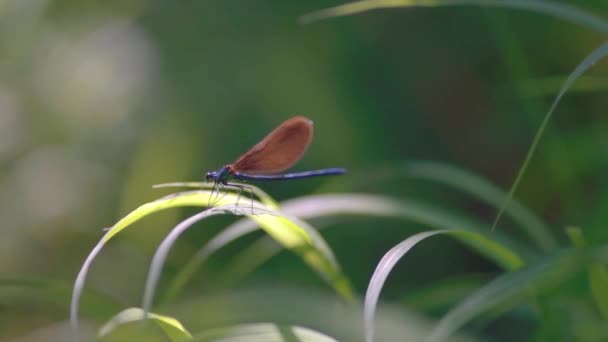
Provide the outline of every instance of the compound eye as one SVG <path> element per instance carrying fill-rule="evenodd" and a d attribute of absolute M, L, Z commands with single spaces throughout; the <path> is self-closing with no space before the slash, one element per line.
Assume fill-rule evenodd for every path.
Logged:
<path fill-rule="evenodd" d="M 205 177 L 205 180 L 208 182 L 215 180 L 216 176 L 216 172 L 208 172 Z"/>

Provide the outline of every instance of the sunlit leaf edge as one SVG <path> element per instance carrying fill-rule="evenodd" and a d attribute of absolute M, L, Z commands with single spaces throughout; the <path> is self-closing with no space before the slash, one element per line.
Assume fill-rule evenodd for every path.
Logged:
<path fill-rule="evenodd" d="M 498 7 L 523 10 L 540 13 L 558 18 L 590 28 L 603 33 L 608 33 L 608 21 L 593 14 L 568 4 L 550 1 L 538 0 L 363 0 L 361 1 L 356 1 L 324 9 L 307 14 L 300 17 L 300 22 L 307 23 L 342 16 L 349 16 L 373 10 L 388 8 L 403 8 L 426 7 L 451 6 L 461 6 L 465 5 L 478 6 Z"/>
<path fill-rule="evenodd" d="M 192 335 L 186 329 L 178 320 L 172 317 L 153 313 L 149 313 L 145 314 L 141 308 L 131 307 L 120 312 L 113 317 L 98 330 L 97 338 L 99 339 L 103 338 L 122 325 L 147 319 L 151 320 L 158 325 L 172 342 L 188 341 L 193 339 Z"/>
<path fill-rule="evenodd" d="M 78 308 L 81 294 L 83 290 L 89 268 L 97 255 L 108 241 L 121 231 L 133 223 L 155 212 L 170 208 L 186 206 L 205 206 L 210 203 L 209 199 L 213 194 L 209 191 L 200 190 L 176 193 L 142 205 L 124 217 L 108 230 L 86 258 L 78 274 L 73 287 L 72 298 L 70 308 L 70 324 L 75 340 L 79 340 L 78 323 Z M 266 231 L 288 247 L 293 247 L 304 241 L 309 245 L 313 240 L 307 231 L 290 222 L 291 232 L 296 232 L 299 238 L 281 239 L 284 235 L 278 230 L 271 229 Z M 347 299 L 352 298 L 352 291 L 350 283 L 339 269 L 332 270 L 326 279 L 334 281 L 336 290 Z M 238 215 L 243 214 L 247 215 L 247 205 L 235 205 L 240 197 L 229 193 L 214 201 L 214 205 L 219 206 L 232 203 L 233 207 L 232 214 Z M 327 259 L 321 256 L 321 260 L 330 260 L 323 265 L 338 266 L 332 254 Z M 252 200 L 251 205 L 261 208 L 265 208 L 261 203 Z M 327 246 L 324 250 L 316 250 L 321 253 L 332 253 Z M 281 216 L 281 213 L 271 210 L 274 216 Z M 259 221 L 259 216 L 251 215 L 252 219 Z M 289 222 L 284 216 L 277 219 Z M 322 269 L 317 271 L 323 273 Z"/>

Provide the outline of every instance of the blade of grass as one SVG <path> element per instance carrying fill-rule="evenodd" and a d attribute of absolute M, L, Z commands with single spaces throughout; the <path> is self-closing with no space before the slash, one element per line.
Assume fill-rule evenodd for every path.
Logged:
<path fill-rule="evenodd" d="M 509 302 L 516 302 L 536 292 L 556 286 L 562 283 L 564 279 L 576 272 L 580 265 L 580 253 L 572 249 L 567 249 L 554 254 L 521 270 L 507 273 L 497 278 L 465 299 L 457 306 L 444 315 L 434 328 L 428 341 L 439 341 L 448 337 L 474 318 L 482 313 L 499 305 Z"/>
<path fill-rule="evenodd" d="M 322 238 L 313 228 L 298 220 L 285 214 L 259 206 L 253 208 L 254 212 L 251 218 L 257 222 L 266 232 L 285 247 L 292 250 L 301 256 L 312 268 L 335 288 L 345 298 L 352 300 L 353 296 L 349 282 L 343 274 L 331 251 Z M 226 210 L 231 212 L 239 209 L 234 205 L 225 205 L 225 206 L 213 208 L 192 216 L 178 224 L 165 238 L 154 255 L 146 283 L 142 306 L 146 313 L 150 310 L 156 287 L 165 261 L 170 249 L 180 235 L 195 223 L 210 216 L 224 213 Z"/>
<path fill-rule="evenodd" d="M 107 231 L 86 258 L 76 278 L 73 288 L 72 297 L 70 307 L 70 323 L 73 334 L 73 338 L 76 342 L 80 340 L 78 322 L 78 310 L 80 300 L 88 272 L 94 260 L 106 243 L 121 231 L 130 225 L 146 216 L 158 211 L 170 208 L 184 206 L 205 206 L 208 202 L 201 202 L 201 198 L 202 194 L 206 194 L 206 198 L 209 199 L 210 191 L 194 191 L 183 193 L 178 197 L 174 197 L 168 196 L 159 200 L 142 205 L 122 219 Z"/>
<path fill-rule="evenodd" d="M 605 42 L 584 59 L 567 78 L 553 102 L 549 110 L 543 119 L 523 162 L 510 189 L 493 222 L 492 226 L 492 230 L 495 229 L 506 208 L 510 203 L 533 156 L 536 151 L 537 147 L 546 127 L 562 97 L 574 82 L 593 65 L 608 54 L 608 42 Z"/>
<path fill-rule="evenodd" d="M 593 260 L 587 266 L 587 272 L 588 280 L 592 295 L 596 305 L 600 313 L 605 320 L 608 320 L 608 271 L 605 266 L 605 265 L 600 262 Z M 570 239 L 574 247 L 585 251 L 586 244 L 580 227 L 570 226 L 566 228 L 566 232 Z"/>
<path fill-rule="evenodd" d="M 302 207 L 292 207 L 291 203 L 297 200 L 286 201 L 282 205 L 285 211 L 289 210 L 299 217 L 326 217 L 334 215 L 356 215 L 389 217 L 402 220 L 411 221 L 437 229 L 447 229 L 451 227 L 455 227 L 476 232 L 484 232 L 483 227 L 449 215 L 444 210 L 433 208 L 426 208 L 422 204 L 410 201 L 396 201 L 390 203 L 390 198 L 379 196 L 353 195 L 324 195 L 315 197 L 314 202 L 311 197 L 296 204 Z M 282 247 L 263 236 L 257 241 L 241 251 L 219 279 L 234 283 L 248 274 L 264 262 L 281 251 Z M 525 253 L 518 249 L 514 243 L 503 236 L 494 234 L 495 239 L 505 247 L 496 255 L 497 250 L 488 250 L 482 245 L 478 244 L 471 240 L 463 240 L 462 242 L 472 247 L 505 269 L 516 269 L 525 263 L 518 253 Z M 387 204 L 393 204 L 393 208 Z"/>
<path fill-rule="evenodd" d="M 214 189 L 215 187 L 214 183 L 194 182 L 173 182 L 169 183 L 165 183 L 157 184 L 153 185 L 153 188 L 183 187 L 189 188 L 208 189 Z M 251 186 L 250 188 L 255 196 L 265 205 L 270 208 L 277 209 L 279 206 L 277 202 L 265 192 L 259 188 L 255 186 Z"/>
<path fill-rule="evenodd" d="M 547 1 L 521 0 L 432 0 L 422 1 L 400 0 L 362 0 L 364 1 L 353 2 L 319 11 L 306 15 L 301 18 L 304 22 L 309 22 L 333 17 L 351 15 L 379 8 L 414 7 L 427 7 L 453 5 L 468 5 L 491 6 L 514 8 L 542 13 L 569 20 L 576 23 L 585 25 L 608 34 L 608 22 L 600 18 L 571 6 Z M 608 53 L 608 43 L 604 43 L 583 60 L 565 81 L 544 118 L 539 128 L 511 187 L 492 224 L 491 230 L 495 229 L 506 208 L 510 203 L 535 151 L 547 125 L 554 111 L 564 94 L 577 79 L 596 62 Z"/>
<path fill-rule="evenodd" d="M 386 217 L 411 221 L 437 229 L 443 229 L 454 227 L 475 232 L 484 232 L 483 226 L 450 214 L 441 209 L 428 207 L 423 204 L 412 201 L 397 200 L 383 196 L 360 194 L 332 194 L 308 196 L 290 200 L 281 203 L 284 212 L 303 219 L 308 219 L 346 215 Z M 177 295 L 194 273 L 215 251 L 238 238 L 257 229 L 256 223 L 247 220 L 243 220 L 235 223 L 222 231 L 199 250 L 180 271 L 172 281 L 162 302 L 166 303 Z M 235 262 L 228 268 L 231 278 L 241 278 L 253 269 L 280 251 L 282 247 L 270 241 L 268 237 L 263 237 L 234 257 Z M 463 240 L 463 242 L 476 248 L 483 254 L 508 270 L 519 268 L 524 264 L 524 260 L 534 258 L 533 252 L 518 244 L 498 232 L 494 232 L 492 236 L 504 246 L 500 254 L 495 251 L 487 250 L 471 241 Z"/>
<path fill-rule="evenodd" d="M 540 13 L 565 20 L 579 25 L 588 27 L 602 33 L 608 33 L 608 22 L 593 14 L 573 6 L 567 4 L 549 1 L 533 0 L 364 0 L 348 3 L 307 14 L 301 17 L 300 21 L 304 23 L 309 23 L 320 20 L 336 17 L 353 15 L 372 10 L 389 8 L 455 6 L 469 5 L 480 6 L 487 6 L 517 9 Z"/>
<path fill-rule="evenodd" d="M 262 225 L 269 234 L 287 248 L 292 249 L 299 255 L 315 270 L 331 283 L 337 291 L 347 298 L 352 296 L 350 285 L 339 269 L 331 251 L 319 235 L 312 229 L 307 229 L 271 210 L 271 215 L 267 215 L 261 220 L 266 223 Z M 70 322 L 75 340 L 79 340 L 78 331 L 78 308 L 81 294 L 84 288 L 85 280 L 92 263 L 103 247 L 111 238 L 133 223 L 152 213 L 169 208 L 184 206 L 205 206 L 209 203 L 210 191 L 190 191 L 168 196 L 161 199 L 142 205 L 126 216 L 109 229 L 89 254 L 86 259 L 75 281 L 70 308 Z M 238 196 L 231 194 L 226 194 L 216 205 L 223 205 L 237 202 Z M 242 206 L 238 209 L 233 205 L 232 214 L 240 214 L 249 209 Z M 255 206 L 264 208 L 259 202 L 254 201 Z M 253 220 L 258 219 L 254 215 Z"/>
<path fill-rule="evenodd" d="M 273 323 L 251 323 L 210 330 L 195 336 L 195 341 L 199 342 L 226 341 L 242 342 L 251 341 L 280 342 L 292 341 L 299 342 L 337 342 L 337 340 L 319 332 L 306 328 L 295 326 L 278 325 Z"/>
<path fill-rule="evenodd" d="M 364 310 L 364 320 L 365 342 L 373 342 L 374 338 L 374 329 L 375 315 L 378 301 L 383 285 L 391 270 L 402 257 L 417 243 L 431 236 L 447 232 L 445 231 L 429 231 L 420 233 L 414 235 L 405 240 L 394 247 L 386 253 L 378 264 L 369 282 L 365 297 Z"/>
<path fill-rule="evenodd" d="M 260 229 L 256 222 L 251 220 L 243 219 L 228 226 L 224 229 L 199 249 L 191 259 L 179 270 L 177 274 L 170 283 L 161 300 L 161 306 L 166 304 L 176 297 L 199 267 L 214 253 L 230 243 L 247 234 Z M 256 243 L 245 248 L 249 249 Z M 267 238 L 262 241 L 270 241 Z"/>
<path fill-rule="evenodd" d="M 404 166 L 404 170 L 408 176 L 423 179 L 433 180 L 450 186 L 472 195 L 481 200 L 497 208 L 500 208 L 507 194 L 499 188 L 485 179 L 468 171 L 444 164 L 430 161 L 417 161 L 409 163 Z M 543 250 L 548 251 L 556 248 L 558 244 L 555 238 L 551 233 L 548 227 L 530 210 L 519 202 L 513 199 L 511 205 L 505 208 L 505 214 L 509 214 L 513 221 L 519 224 L 524 230 Z"/>
<path fill-rule="evenodd" d="M 597 307 L 604 320 L 608 321 L 608 271 L 604 265 L 599 263 L 592 263 L 589 267 L 588 275 L 589 283 L 594 300 Z"/>
<path fill-rule="evenodd" d="M 487 245 L 487 249 L 490 250 L 503 248 L 500 244 L 492 240 L 483 234 L 465 230 L 453 229 L 448 229 L 444 230 L 428 231 L 415 234 L 406 239 L 392 248 L 385 254 L 376 267 L 370 281 L 366 292 L 364 304 L 364 320 L 365 342 L 373 342 L 374 338 L 374 325 L 378 302 L 381 291 L 388 276 L 398 261 L 416 245 L 423 240 L 435 235 L 442 234 L 453 235 L 461 240 L 470 240 L 477 244 L 482 244 Z"/>
<path fill-rule="evenodd" d="M 353 188 L 371 184 L 376 185 L 381 182 L 393 182 L 400 178 L 428 180 L 454 188 L 498 209 L 502 204 L 508 193 L 481 176 L 454 166 L 434 161 L 411 161 L 398 165 L 375 166 L 366 170 L 353 171 L 349 179 Z M 514 223 L 518 223 L 529 236 L 543 249 L 547 251 L 554 249 L 558 244 L 550 229 L 542 221 L 537 215 L 514 198 L 511 198 L 512 204 L 505 208 L 505 213 L 513 219 Z"/>
<path fill-rule="evenodd" d="M 172 342 L 178 342 L 192 340 L 192 336 L 178 320 L 172 317 L 152 313 L 148 313 L 147 318 L 149 319 L 158 325 Z M 116 329 L 125 324 L 144 320 L 146 317 L 143 310 L 139 308 L 132 307 L 124 310 L 117 314 L 99 329 L 97 337 L 100 339 L 108 335 Z"/>

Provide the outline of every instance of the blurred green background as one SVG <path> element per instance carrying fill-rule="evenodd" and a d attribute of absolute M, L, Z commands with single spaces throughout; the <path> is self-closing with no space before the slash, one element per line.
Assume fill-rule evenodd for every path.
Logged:
<path fill-rule="evenodd" d="M 0 341 L 66 341 L 69 298 L 74 279 L 86 256 L 107 227 L 138 206 L 170 192 L 150 186 L 166 181 L 202 181 L 204 173 L 232 161 L 282 121 L 294 115 L 305 115 L 315 121 L 315 140 L 295 170 L 347 167 L 348 176 L 269 184 L 261 187 L 278 200 L 316 193 L 348 192 L 384 194 L 403 199 L 415 199 L 490 224 L 497 210 L 436 183 L 399 177 L 399 167 L 408 161 L 431 160 L 468 170 L 508 190 L 544 115 L 568 74 L 605 39 L 605 35 L 563 20 L 525 11 L 471 6 L 382 10 L 303 25 L 297 22 L 300 15 L 342 3 L 337 1 L 98 1 L 0 0 L 0 188 L 2 227 L 0 231 Z M 607 63 L 601 62 L 575 84 L 558 108 L 515 197 L 545 220 L 564 247 L 569 245 L 563 227 L 580 225 L 588 243 L 599 246 L 608 242 L 608 98 Z M 267 321 L 308 326 L 345 341 L 362 337 L 359 312 L 338 315 L 341 300 L 297 257 L 285 251 L 237 282 L 221 278 L 235 255 L 263 233 L 258 233 L 224 249 L 188 284 L 186 292 L 160 312 L 181 318 L 186 326 L 215 327 L 242 322 Z M 91 298 L 81 312 L 91 331 L 125 307 L 138 306 L 152 254 L 169 229 L 198 208 L 162 212 L 142 221 L 107 246 L 94 265 L 86 288 Z M 419 245 L 395 268 L 382 295 L 388 311 L 377 327 L 398 342 L 399 327 L 419 320 L 422 327 L 448 308 L 435 312 L 411 306 L 405 298 L 414 291 L 451 276 L 494 277 L 501 269 L 461 244 L 443 237 Z M 388 249 L 424 226 L 386 219 L 360 218 L 332 221 L 323 233 L 359 295 L 363 295 L 376 264 Z M 538 317 L 525 312 L 472 327 L 468 332 L 494 342 L 538 336 Z M 203 243 L 235 219 L 224 217 L 211 219 L 185 235 L 172 251 L 163 279 L 169 279 Z M 600 16 L 608 19 L 608 2 L 565 1 Z M 507 218 L 497 230 L 520 237 Z"/>

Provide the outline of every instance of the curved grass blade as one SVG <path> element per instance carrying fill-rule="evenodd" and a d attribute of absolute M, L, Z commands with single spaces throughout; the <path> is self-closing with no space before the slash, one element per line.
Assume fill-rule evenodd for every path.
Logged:
<path fill-rule="evenodd" d="M 303 16 L 299 19 L 304 23 L 310 23 L 316 21 L 335 17 L 352 15 L 372 10 L 388 8 L 413 7 L 430 7 L 464 5 L 487 6 L 508 8 L 524 10 L 544 14 L 565 20 L 579 25 L 588 27 L 597 31 L 604 33 L 608 33 L 608 22 L 593 14 L 567 4 L 549 1 L 535 0 L 363 0 L 348 3 L 314 12 Z"/>
<path fill-rule="evenodd" d="M 591 290 L 596 305 L 598 309 L 604 320 L 608 321 L 608 271 L 604 265 L 600 263 L 594 262 L 589 266 L 588 277 Z"/>
<path fill-rule="evenodd" d="M 352 291 L 349 283 L 339 268 L 331 251 L 321 237 L 314 230 L 299 224 L 280 213 L 267 210 L 263 215 L 251 217 L 266 230 L 265 231 L 287 248 L 293 250 L 299 255 L 316 271 L 332 284 L 337 291 L 347 298 L 352 297 Z M 93 261 L 106 243 L 114 236 L 134 222 L 152 213 L 169 208 L 184 206 L 205 206 L 209 203 L 210 191 L 190 191 L 168 196 L 141 206 L 126 216 L 109 229 L 87 257 L 75 281 L 70 310 L 70 323 L 76 340 L 78 340 L 78 309 L 80 297 L 83 290 L 87 274 Z M 232 205 L 231 213 L 239 215 L 243 213 L 247 214 L 248 207 L 234 205 L 240 197 L 233 194 L 226 194 L 221 200 L 216 201 L 216 205 Z M 265 208 L 258 202 L 254 201 L 253 204 L 258 208 Z M 225 207 L 223 213 L 227 212 Z"/>
<path fill-rule="evenodd" d="M 300 255 L 314 270 L 334 287 L 336 291 L 346 298 L 352 301 L 353 295 L 348 281 L 341 271 L 331 251 L 322 238 L 314 229 L 300 221 L 281 213 L 259 206 L 253 208 L 253 214 L 251 218 L 257 222 L 264 230 L 282 245 Z M 154 255 L 146 283 L 142 306 L 146 313 L 151 307 L 156 287 L 165 261 L 170 249 L 180 235 L 195 223 L 207 217 L 223 213 L 227 211 L 233 212 L 239 209 L 234 205 L 227 205 L 206 210 L 179 223 L 165 238 Z"/>
<path fill-rule="evenodd" d="M 294 342 L 337 342 L 337 340 L 319 332 L 306 328 L 295 326 L 278 325 L 273 323 L 251 323 L 210 330 L 195 336 L 195 341 L 200 342 L 211 342 L 228 341 L 237 342 L 241 341 L 246 342 L 252 341 L 277 342 L 293 341 Z"/>
<path fill-rule="evenodd" d="M 593 260 L 587 266 L 588 280 L 592 295 L 599 312 L 605 320 L 608 320 L 608 271 L 605 266 L 605 265 L 600 262 Z M 570 239 L 574 247 L 583 250 L 587 247 L 580 227 L 571 226 L 566 228 L 566 232 Z"/>
<path fill-rule="evenodd" d="M 207 191 L 194 191 L 181 193 L 180 196 L 170 196 L 142 205 L 126 216 L 109 229 L 106 232 L 87 257 L 76 278 L 73 288 L 72 297 L 70 307 L 70 323 L 73 334 L 74 341 L 80 340 L 78 329 L 78 311 L 80 299 L 83 290 L 87 275 L 93 261 L 107 242 L 113 237 L 131 224 L 146 216 L 158 211 L 170 208 L 184 206 L 203 206 L 207 204 L 211 192 Z M 206 202 L 201 197 L 207 198 Z"/>
<path fill-rule="evenodd" d="M 567 78 L 553 102 L 549 110 L 543 119 L 523 162 L 511 187 L 492 224 L 492 229 L 493 231 L 496 227 L 507 206 L 509 206 L 512 199 L 527 168 L 532 157 L 536 151 L 539 142 L 549 121 L 561 99 L 572 84 L 592 66 L 598 61 L 608 54 L 608 42 L 605 42 L 584 59 Z"/>
<path fill-rule="evenodd" d="M 236 222 L 228 226 L 220 232 L 197 251 L 193 257 L 183 266 L 180 269 L 175 277 L 171 281 L 161 300 L 161 305 L 169 302 L 176 297 L 200 266 L 214 253 L 230 243 L 247 234 L 262 228 L 257 225 L 255 221 L 244 219 Z M 269 238 L 262 241 L 270 242 Z"/>
<path fill-rule="evenodd" d="M 406 164 L 404 168 L 408 176 L 436 181 L 453 187 L 472 195 L 481 200 L 497 208 L 501 207 L 507 194 L 502 190 L 487 180 L 477 175 L 462 169 L 441 163 L 426 161 L 419 161 Z M 505 208 L 505 214 L 509 214 L 513 221 L 519 224 L 532 239 L 541 247 L 546 251 L 548 251 L 556 248 L 558 244 L 555 238 L 551 233 L 548 227 L 530 210 L 519 202 L 513 199 L 511 204 Z"/>
<path fill-rule="evenodd" d="M 283 210 L 304 218 L 323 217 L 347 214 L 354 215 L 389 217 L 406 220 L 436 229 L 456 229 L 468 231 L 475 233 L 483 233 L 487 231 L 482 224 L 454 214 L 436 207 L 431 207 L 423 203 L 411 200 L 395 199 L 385 196 L 361 194 L 332 194 L 301 197 L 297 199 L 286 201 L 282 203 Z M 472 247 L 507 270 L 517 269 L 524 264 L 524 259 L 535 257 L 536 253 L 519 243 L 502 234 L 493 233 L 493 239 L 499 242 L 502 248 L 488 250 L 485 244 L 479 244 L 471 239 L 463 239 L 462 242 Z"/>
<path fill-rule="evenodd" d="M 442 317 L 433 330 L 429 338 L 430 341 L 439 341 L 448 337 L 474 318 L 480 314 L 497 306 L 509 302 L 514 303 L 534 293 L 560 284 L 579 269 L 582 259 L 577 251 L 571 249 L 562 251 L 540 261 L 524 269 L 504 274 L 491 282 L 468 297 Z"/>
<path fill-rule="evenodd" d="M 227 282 L 236 283 L 254 270 L 260 265 L 281 251 L 282 247 L 278 245 L 266 237 L 262 237 L 242 250 L 237 256 L 233 257 L 233 261 L 222 275 L 221 280 Z M 493 236 L 501 243 L 491 248 L 473 239 L 461 239 L 462 242 L 472 247 L 507 270 L 512 270 L 521 267 L 524 263 L 523 259 L 513 250 L 509 248 L 509 241 L 499 236 Z M 406 213 L 401 216 L 402 212 L 384 217 L 392 217 L 398 219 L 409 220 L 413 218 Z M 473 232 L 483 232 L 483 230 L 454 223 L 457 227 L 467 227 L 462 230 L 469 230 Z M 446 219 L 445 224 L 436 225 L 431 227 L 437 229 L 449 229 L 450 225 Z M 331 209 L 332 205 L 329 203 L 318 202 L 326 209 Z M 358 205 L 356 196 L 349 201 L 351 205 Z M 356 214 L 363 215 L 369 214 L 368 212 L 361 211 Z M 442 212 L 436 211 L 434 216 L 441 216 Z M 333 212 L 335 216 L 345 212 Z M 405 207 L 412 203 L 402 204 Z M 286 209 L 289 208 L 288 204 L 284 204 Z M 321 214 L 318 210 L 314 210 L 317 214 Z M 415 221 L 419 223 L 422 221 Z"/>
<path fill-rule="evenodd" d="M 281 203 L 282 211 L 303 219 L 307 219 L 346 215 L 370 216 L 387 217 L 411 221 L 437 229 L 445 229 L 451 227 L 455 227 L 476 232 L 484 232 L 483 226 L 470 222 L 449 214 L 437 208 L 430 208 L 416 202 L 397 200 L 383 196 L 359 194 L 332 194 L 308 196 L 290 200 Z M 258 229 L 257 224 L 246 219 L 236 222 L 222 231 L 199 250 L 180 271 L 170 284 L 166 295 L 163 299 L 163 303 L 175 297 L 200 266 L 217 250 L 240 237 Z M 229 268 L 230 278 L 241 278 L 280 251 L 282 247 L 274 243 L 267 237 L 263 237 L 234 257 L 235 263 Z M 532 252 L 517 244 L 498 232 L 494 232 L 493 237 L 503 246 L 490 251 L 469 239 L 462 242 L 477 248 L 483 254 L 508 270 L 517 269 L 525 263 L 520 255 L 531 258 Z"/>
<path fill-rule="evenodd" d="M 351 186 L 366 184 L 377 184 L 381 182 L 394 181 L 401 178 L 428 180 L 451 187 L 499 209 L 508 193 L 481 176 L 457 167 L 439 162 L 431 161 L 411 161 L 400 165 L 387 165 L 383 167 L 376 166 L 366 170 L 354 171 L 349 179 L 354 182 Z M 513 204 L 505 208 L 505 213 L 512 218 L 514 222 L 520 224 L 524 231 L 545 250 L 553 250 L 558 244 L 551 231 L 532 211 L 515 199 L 511 199 Z"/>
<path fill-rule="evenodd" d="M 394 247 L 385 254 L 377 266 L 368 285 L 365 297 L 364 312 L 364 320 L 365 342 L 373 342 L 374 338 L 374 325 L 376 308 L 380 293 L 386 279 L 397 262 L 417 243 L 431 236 L 447 232 L 445 231 L 429 231 L 421 233 L 415 234 Z"/>
<path fill-rule="evenodd" d="M 212 183 L 200 182 L 172 182 L 168 183 L 164 183 L 158 184 L 153 185 L 153 188 L 183 187 L 190 188 L 208 189 L 212 189 L 216 186 Z M 265 205 L 270 208 L 276 209 L 280 208 L 277 202 L 265 192 L 258 187 L 250 184 L 248 186 L 252 191 L 255 196 Z"/>
<path fill-rule="evenodd" d="M 370 342 L 374 341 L 374 323 L 378 300 L 383 286 L 389 274 L 397 263 L 410 249 L 423 240 L 432 236 L 440 234 L 444 234 L 453 235 L 461 240 L 470 240 L 475 243 L 487 245 L 487 249 L 503 248 L 497 242 L 480 233 L 475 233 L 467 230 L 451 229 L 428 231 L 415 234 L 406 239 L 392 248 L 386 253 L 378 264 L 371 278 L 366 292 L 364 304 L 364 319 L 365 341 Z"/>
<path fill-rule="evenodd" d="M 116 329 L 125 324 L 140 321 L 142 321 L 147 318 L 149 319 L 158 325 L 172 342 L 178 342 L 192 340 L 192 336 L 178 320 L 172 317 L 152 313 L 148 313 L 146 317 L 143 310 L 139 308 L 132 307 L 124 310 L 117 314 L 99 329 L 97 337 L 101 339 L 109 334 Z"/>
<path fill-rule="evenodd" d="M 516 8 L 543 13 L 569 20 L 576 23 L 586 25 L 601 32 L 608 33 L 608 23 L 600 18 L 571 6 L 547 1 L 521 0 L 434 0 L 421 1 L 400 0 L 363 0 L 315 12 L 302 17 L 303 22 L 307 22 L 340 16 L 351 15 L 375 9 L 384 8 L 405 7 L 455 5 L 477 5 Z M 531 145 L 504 202 L 500 207 L 492 226 L 492 230 L 495 229 L 506 208 L 510 203 L 534 153 L 546 127 L 554 111 L 564 94 L 579 77 L 594 64 L 608 53 L 608 43 L 604 43 L 581 62 L 565 81 L 540 125 Z"/>

